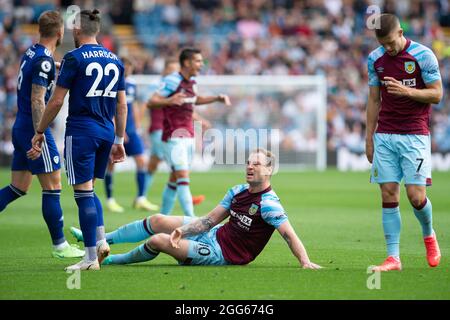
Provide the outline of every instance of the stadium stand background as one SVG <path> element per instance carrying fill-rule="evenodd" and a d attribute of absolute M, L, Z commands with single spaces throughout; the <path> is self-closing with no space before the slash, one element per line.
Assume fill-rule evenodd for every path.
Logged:
<path fill-rule="evenodd" d="M 327 104 L 327 145 L 330 163 L 334 163 L 336 150 L 342 146 L 356 153 L 364 153 L 365 107 L 368 92 L 366 60 L 368 53 L 378 45 L 372 32 L 365 27 L 366 9 L 371 4 L 379 5 L 383 11 L 397 14 L 401 19 L 406 36 L 432 48 L 439 60 L 446 95 L 440 104 L 434 106 L 432 122 L 433 152 L 450 153 L 450 96 L 448 92 L 450 84 L 450 6 L 447 0 L 398 0 L 380 1 L 358 0 L 274 0 L 270 1 L 258 0 L 239 1 L 227 0 L 176 0 L 92 1 L 0 0 L 0 165 L 8 165 L 12 154 L 11 128 L 15 119 L 17 74 L 20 58 L 27 47 L 37 40 L 36 20 L 40 13 L 49 9 L 63 9 L 72 4 L 78 5 L 82 8 L 97 8 L 102 12 L 104 23 L 99 41 L 109 49 L 132 57 L 136 64 L 136 73 L 157 74 L 162 70 L 165 57 L 172 56 L 184 45 L 194 45 L 201 48 L 207 58 L 204 74 L 225 75 L 282 75 L 325 74 L 328 83 Z M 260 101 L 249 101 L 236 113 L 227 113 L 218 108 L 208 108 L 202 113 L 217 126 L 231 125 L 245 128 L 249 126 L 248 119 L 258 118 L 260 127 L 280 127 L 285 131 L 281 146 L 285 150 L 300 148 L 298 132 L 292 130 L 289 121 L 296 118 L 296 112 L 289 103 L 261 103 L 269 108 L 258 108 Z M 66 30 L 65 41 L 55 58 L 59 61 L 64 52 L 73 48 L 70 30 Z M 261 112 L 265 112 L 267 116 L 261 117 Z"/>

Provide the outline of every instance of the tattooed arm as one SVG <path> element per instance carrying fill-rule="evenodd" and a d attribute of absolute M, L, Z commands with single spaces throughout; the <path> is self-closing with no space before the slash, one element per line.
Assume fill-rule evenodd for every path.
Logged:
<path fill-rule="evenodd" d="M 46 88 L 40 85 L 34 84 L 32 84 L 31 97 L 31 106 L 33 126 L 35 131 L 37 130 L 39 124 L 45 109 L 45 100 Z"/>
<path fill-rule="evenodd" d="M 320 269 L 320 266 L 310 261 L 308 255 L 304 246 L 299 238 L 295 232 L 289 221 L 285 221 L 285 222 L 281 224 L 278 230 L 281 235 L 287 243 L 291 251 L 298 260 L 304 269 Z"/>
<path fill-rule="evenodd" d="M 190 223 L 176 229 L 172 233 L 170 239 L 172 246 L 179 249 L 179 242 L 181 238 L 190 236 L 206 232 L 228 217 L 229 211 L 224 208 L 219 204 L 216 208 L 211 211 L 208 215 L 194 220 Z"/>

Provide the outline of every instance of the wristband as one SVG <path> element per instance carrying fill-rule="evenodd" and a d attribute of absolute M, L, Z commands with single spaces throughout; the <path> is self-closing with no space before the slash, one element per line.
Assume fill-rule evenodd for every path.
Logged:
<path fill-rule="evenodd" d="M 124 142 L 124 137 L 120 137 L 116 135 L 114 140 L 114 144 L 123 144 Z"/>

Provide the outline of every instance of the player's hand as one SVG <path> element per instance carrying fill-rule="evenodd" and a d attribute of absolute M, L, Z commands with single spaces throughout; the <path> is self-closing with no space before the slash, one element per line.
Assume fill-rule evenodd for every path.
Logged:
<path fill-rule="evenodd" d="M 180 92 L 175 94 L 169 98 L 170 104 L 180 106 L 184 104 L 185 98 L 189 97 L 185 94 Z"/>
<path fill-rule="evenodd" d="M 322 267 L 321 266 L 310 261 L 308 262 L 303 264 L 302 267 L 304 269 L 311 269 L 315 270 L 322 269 Z"/>
<path fill-rule="evenodd" d="M 37 159 L 41 156 L 42 150 L 42 144 L 43 144 L 45 140 L 45 136 L 44 134 L 36 133 L 33 137 L 31 141 L 31 149 L 27 151 L 27 157 L 32 160 L 36 160 Z"/>
<path fill-rule="evenodd" d="M 127 134 L 125 132 L 124 137 L 124 143 L 127 143 L 129 140 L 129 138 Z"/>
<path fill-rule="evenodd" d="M 203 132 L 204 132 L 212 127 L 211 122 L 205 119 L 202 119 L 201 122 Z"/>
<path fill-rule="evenodd" d="M 398 96 L 409 96 L 410 88 L 406 86 L 405 86 L 399 81 L 394 78 L 390 77 L 383 77 L 386 82 L 387 92 L 390 94 Z"/>
<path fill-rule="evenodd" d="M 117 163 L 122 162 L 124 161 L 126 157 L 125 152 L 124 146 L 121 144 L 113 144 L 111 151 L 110 157 L 110 161 L 113 163 Z"/>
<path fill-rule="evenodd" d="M 171 233 L 170 238 L 170 242 L 173 248 L 180 248 L 179 243 L 182 237 L 182 232 L 180 228 L 177 228 Z"/>
<path fill-rule="evenodd" d="M 373 140 L 371 139 L 367 139 L 366 142 L 365 150 L 366 156 L 370 164 L 371 163 L 373 162 L 374 148 Z"/>
<path fill-rule="evenodd" d="M 230 98 L 226 95 L 224 94 L 220 94 L 218 97 L 218 101 L 223 103 L 227 106 L 231 106 L 231 102 Z"/>

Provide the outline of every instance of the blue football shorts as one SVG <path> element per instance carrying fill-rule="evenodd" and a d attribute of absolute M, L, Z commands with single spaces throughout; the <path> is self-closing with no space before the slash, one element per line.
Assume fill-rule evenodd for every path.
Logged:
<path fill-rule="evenodd" d="M 429 135 L 395 134 L 375 133 L 374 138 L 374 155 L 371 173 L 371 182 L 380 184 L 392 182 L 399 183 L 404 179 L 405 185 L 417 185 L 428 186 L 432 184 L 431 175 L 431 144 Z"/>
<path fill-rule="evenodd" d="M 189 241 L 189 247 L 186 261 L 179 264 L 186 265 L 227 265 L 231 264 L 224 259 L 221 248 L 217 240 L 216 235 L 217 231 L 223 226 L 221 225 L 217 225 L 207 232 L 202 233 L 194 236 L 187 237 L 184 239 Z M 184 217 L 183 224 L 187 224 L 196 218 L 190 217 Z"/>
<path fill-rule="evenodd" d="M 33 175 L 53 172 L 61 168 L 60 157 L 56 144 L 49 128 L 45 132 L 45 141 L 42 146 L 42 154 L 38 159 L 34 160 L 28 159 L 26 154 L 31 148 L 31 141 L 34 135 L 34 130 L 26 130 L 22 128 L 14 128 L 12 132 L 12 141 L 14 148 L 12 163 L 11 167 L 12 171 L 30 171 Z"/>
<path fill-rule="evenodd" d="M 129 156 L 133 156 L 140 155 L 144 153 L 144 146 L 141 137 L 135 132 L 131 132 L 133 133 L 127 134 L 128 138 L 127 142 L 123 144 L 127 155 Z"/>
<path fill-rule="evenodd" d="M 106 171 L 113 142 L 93 137 L 76 135 L 78 136 L 66 136 L 64 153 L 65 165 L 69 185 L 74 185 L 83 183 L 96 178 L 103 179 Z"/>
<path fill-rule="evenodd" d="M 150 156 L 155 156 L 161 160 L 164 160 L 164 147 L 162 139 L 163 130 L 157 130 L 150 133 L 151 148 L 150 152 Z"/>

